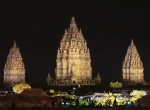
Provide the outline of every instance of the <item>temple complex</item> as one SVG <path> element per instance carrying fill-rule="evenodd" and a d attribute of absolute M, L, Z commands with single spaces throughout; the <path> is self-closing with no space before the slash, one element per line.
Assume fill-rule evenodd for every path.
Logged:
<path fill-rule="evenodd" d="M 66 29 L 62 39 L 60 43 L 60 47 L 58 48 L 57 55 L 56 63 L 55 76 L 55 84 L 63 83 L 72 84 L 81 84 L 86 83 L 91 84 L 95 84 L 95 80 L 92 80 L 92 69 L 91 64 L 90 51 L 88 47 L 87 48 L 87 43 L 83 36 L 81 29 L 78 29 L 76 22 L 74 17 L 72 17 L 70 25 L 68 29 Z M 48 77 L 50 81 L 50 74 Z"/>
<path fill-rule="evenodd" d="M 122 72 L 123 82 L 126 84 L 143 84 L 145 83 L 144 78 L 144 68 L 142 62 L 140 58 L 140 56 L 135 45 L 134 44 L 133 40 L 132 39 L 131 44 L 128 48 L 127 53 L 123 62 Z"/>
<path fill-rule="evenodd" d="M 16 42 L 14 42 L 14 44 L 10 51 L 9 52 L 9 56 L 8 54 L 7 60 L 5 64 L 4 71 L 4 79 L 3 81 L 4 85 L 11 87 L 16 84 L 18 83 L 25 82 L 25 69 L 24 64 L 22 60 L 22 57 L 20 53 L 19 49 L 16 44 Z"/>

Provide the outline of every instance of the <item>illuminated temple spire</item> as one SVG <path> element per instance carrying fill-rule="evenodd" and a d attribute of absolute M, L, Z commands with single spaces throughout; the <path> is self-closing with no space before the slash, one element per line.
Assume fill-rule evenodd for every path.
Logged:
<path fill-rule="evenodd" d="M 15 40 L 14 43 L 13 47 L 16 48 L 17 47 L 16 42 Z"/>
<path fill-rule="evenodd" d="M 123 75 L 122 73 L 123 80 L 124 82 L 135 83 L 144 83 L 144 72 L 143 74 L 144 68 L 142 62 L 140 58 L 140 56 L 135 45 L 134 44 L 133 40 L 132 39 L 130 46 L 128 48 L 127 53 L 125 57 L 125 59 L 123 63 L 123 67 L 122 69 Z"/>
<path fill-rule="evenodd" d="M 77 28 L 76 21 L 75 23 L 75 19 L 76 18 L 72 17 L 70 25 L 70 28 Z"/>
<path fill-rule="evenodd" d="M 89 48 L 87 48 L 87 44 L 83 36 L 81 29 L 79 31 L 74 17 L 72 17 L 70 25 L 68 29 L 65 29 L 65 34 L 64 32 L 63 38 L 60 43 L 60 48 L 58 48 L 57 54 L 57 58 L 56 63 L 57 63 L 55 71 L 57 72 L 55 74 L 56 80 L 70 80 L 75 81 L 90 80 L 92 79 L 92 69 L 91 65 L 90 52 Z"/>
<path fill-rule="evenodd" d="M 5 64 L 4 73 L 4 82 L 3 80 L 4 84 L 6 84 L 8 86 L 12 86 L 17 83 L 25 82 L 25 69 L 24 64 L 22 60 L 22 56 L 21 55 L 18 47 L 17 46 L 15 40 L 13 46 L 9 52 L 9 54 L 7 58 L 7 60 Z"/>

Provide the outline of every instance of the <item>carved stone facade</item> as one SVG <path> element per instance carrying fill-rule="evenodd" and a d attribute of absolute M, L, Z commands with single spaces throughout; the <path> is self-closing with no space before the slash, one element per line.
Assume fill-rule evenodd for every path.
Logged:
<path fill-rule="evenodd" d="M 48 75 L 47 81 L 49 78 L 49 81 L 48 82 L 52 84 L 66 84 L 64 85 L 71 84 L 79 84 L 92 85 L 96 83 L 94 82 L 100 82 L 98 81 L 92 80 L 92 69 L 91 64 L 90 51 L 88 47 L 87 48 L 87 43 L 84 38 L 82 32 L 80 28 L 79 30 L 76 23 L 74 17 L 72 17 L 70 25 L 68 29 L 66 29 L 62 39 L 60 43 L 60 48 L 58 48 L 57 55 L 55 73 L 55 79 L 57 80 L 50 81 L 50 77 Z"/>
<path fill-rule="evenodd" d="M 135 45 L 134 44 L 133 39 L 131 43 L 131 44 L 128 48 L 127 53 L 125 57 L 125 59 L 123 63 L 123 67 L 122 69 L 123 75 L 122 73 L 123 81 L 124 82 L 128 84 L 133 84 L 131 83 L 138 84 L 140 83 L 141 84 L 145 83 L 144 78 L 144 72 L 143 74 L 144 68 L 142 62 L 140 58 L 140 56 Z"/>
<path fill-rule="evenodd" d="M 17 48 L 15 41 L 14 44 L 10 51 L 9 50 L 9 54 L 7 58 L 7 62 L 5 63 L 4 74 L 4 78 L 3 82 L 6 86 L 10 86 L 10 87 L 18 83 L 25 82 L 25 69 L 24 64 L 22 60 L 22 56 L 21 55 L 18 46 Z"/>
<path fill-rule="evenodd" d="M 93 80 L 83 80 L 79 82 L 77 82 L 70 80 L 55 80 L 49 75 L 51 74 L 48 74 L 47 79 L 46 78 L 47 82 L 47 83 L 50 87 L 51 85 L 58 86 L 65 86 L 78 85 L 94 85 L 102 83 L 101 82 L 101 80 L 98 74 L 97 77 Z"/>
<path fill-rule="evenodd" d="M 81 29 L 79 30 L 75 22 L 74 16 L 71 21 L 71 23 L 69 29 L 66 29 L 60 44 L 60 48 L 58 48 L 57 54 L 57 58 L 56 63 L 57 61 L 56 72 L 56 80 L 70 80 L 78 82 L 84 80 L 92 80 L 92 69 L 91 65 L 90 52 L 88 47 L 87 49 L 87 44 L 85 40 L 81 31 Z"/>

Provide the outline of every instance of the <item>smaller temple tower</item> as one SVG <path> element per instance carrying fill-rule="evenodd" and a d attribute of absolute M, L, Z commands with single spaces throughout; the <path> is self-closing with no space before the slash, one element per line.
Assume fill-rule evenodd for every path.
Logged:
<path fill-rule="evenodd" d="M 99 72 L 98 72 L 96 77 L 93 79 L 98 82 L 99 85 L 101 82 L 101 78 Z"/>
<path fill-rule="evenodd" d="M 98 72 L 96 79 L 98 82 L 99 83 L 101 83 L 101 78 L 99 73 Z"/>
<path fill-rule="evenodd" d="M 22 56 L 21 55 L 18 47 L 17 46 L 15 41 L 14 40 L 14 44 L 13 46 L 9 52 L 9 54 L 7 58 L 7 60 L 5 64 L 4 71 L 4 78 L 3 82 L 5 86 L 7 86 L 11 87 L 18 83 L 26 82 L 25 81 L 25 69 L 24 64 L 22 60 Z"/>
<path fill-rule="evenodd" d="M 47 84 L 50 85 L 52 80 L 52 78 L 49 72 L 47 77 L 46 81 L 47 79 Z"/>
<path fill-rule="evenodd" d="M 130 46 L 128 48 L 127 53 L 123 62 L 122 73 L 123 82 L 127 84 L 144 84 L 145 80 L 144 82 L 144 68 L 142 62 L 140 58 L 140 56 L 135 45 L 134 44 L 133 40 L 132 39 Z"/>

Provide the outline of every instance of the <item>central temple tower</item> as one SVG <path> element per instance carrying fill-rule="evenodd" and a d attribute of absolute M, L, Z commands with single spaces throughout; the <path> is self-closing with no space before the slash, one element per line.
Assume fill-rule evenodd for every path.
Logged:
<path fill-rule="evenodd" d="M 72 17 L 71 22 L 69 28 L 65 30 L 65 32 L 63 36 L 63 38 L 60 43 L 60 48 L 58 48 L 57 54 L 57 58 L 56 63 L 57 63 L 55 71 L 55 74 L 56 80 L 69 80 L 73 81 L 78 82 L 85 80 L 92 80 L 92 69 L 91 64 L 90 51 L 85 40 L 81 31 L 81 29 L 78 29 L 77 25 L 75 21 L 74 17 Z"/>

